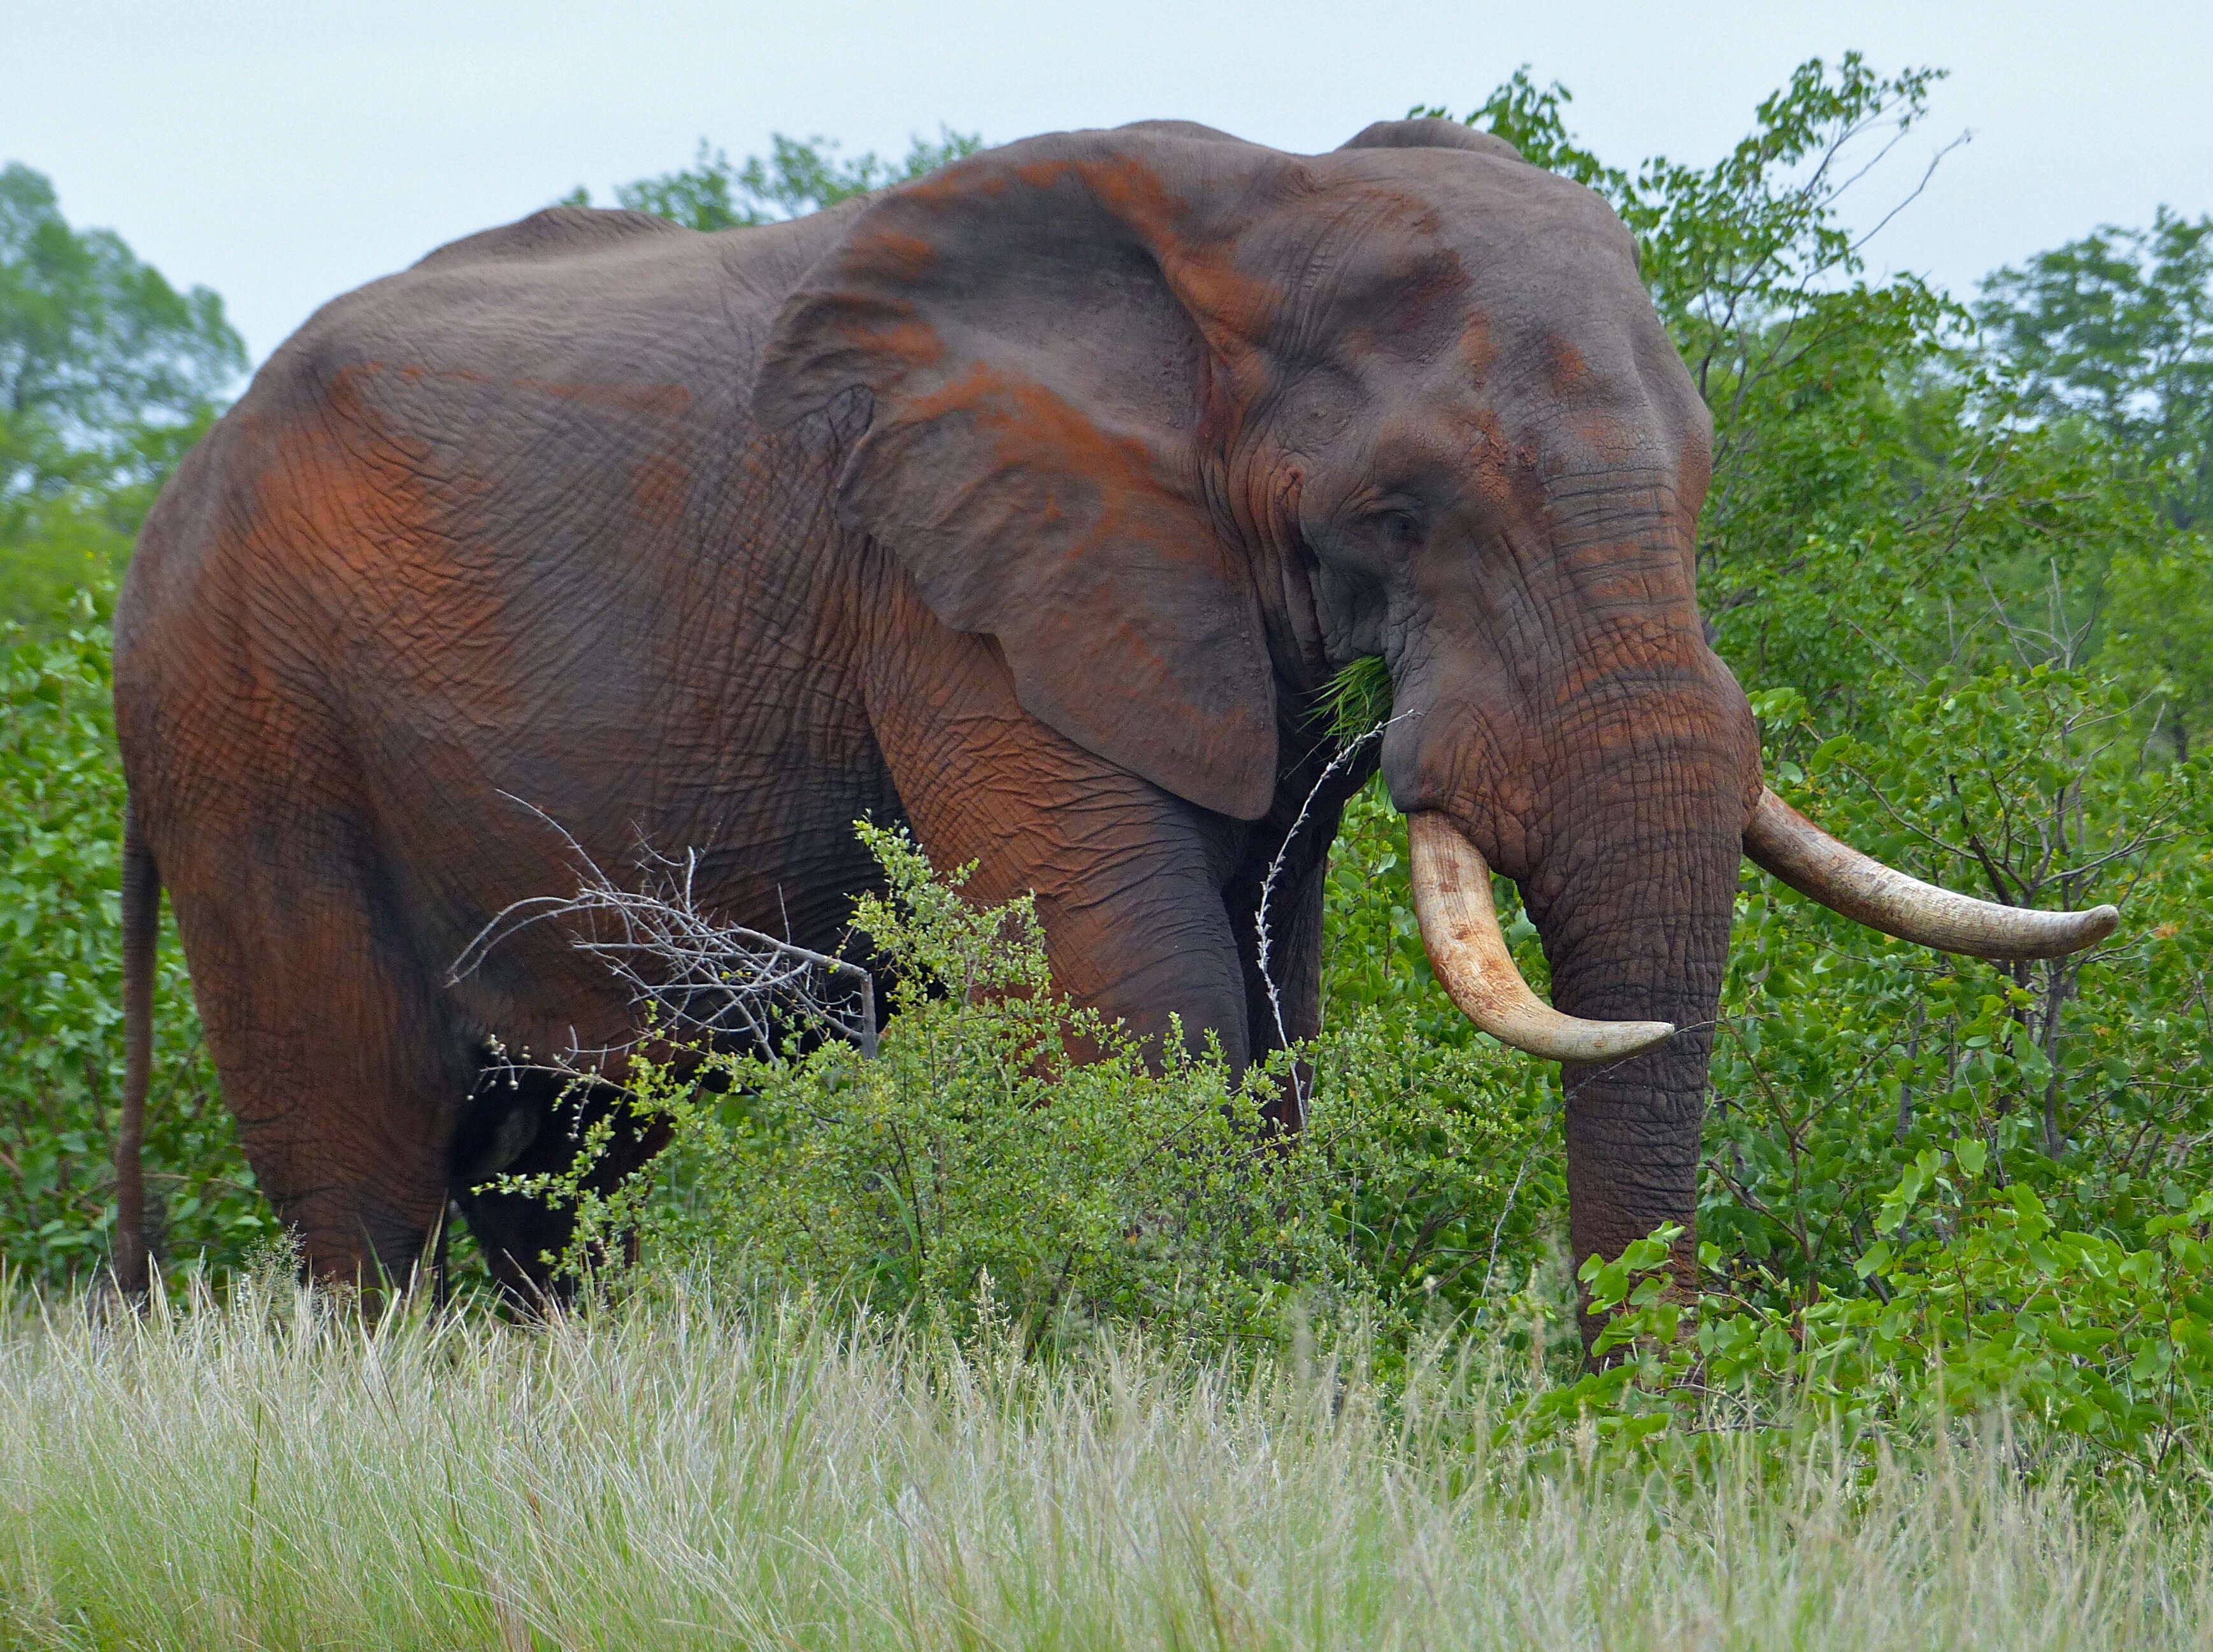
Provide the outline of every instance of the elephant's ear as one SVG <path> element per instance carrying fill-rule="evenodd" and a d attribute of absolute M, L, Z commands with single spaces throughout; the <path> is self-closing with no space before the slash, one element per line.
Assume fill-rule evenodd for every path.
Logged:
<path fill-rule="evenodd" d="M 1085 747 L 1204 808 L 1258 819 L 1273 799 L 1277 741 L 1273 677 L 1252 574 L 1229 530 L 1220 457 L 1238 419 L 1232 385 L 1251 369 L 1251 338 L 1271 295 L 1234 272 L 1235 214 L 1261 173 L 1295 164 L 1275 151 L 1175 133 L 1131 131 L 1063 135 L 996 149 L 875 199 L 793 293 L 778 319 L 755 392 L 756 417 L 782 425 L 860 386 L 873 395 L 872 418 L 838 480 L 839 519 L 892 550 L 942 621 L 997 639 L 1025 710 Z"/>

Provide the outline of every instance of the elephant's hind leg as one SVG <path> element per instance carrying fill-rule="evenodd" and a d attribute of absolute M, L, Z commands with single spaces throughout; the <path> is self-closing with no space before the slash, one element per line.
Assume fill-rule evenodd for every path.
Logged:
<path fill-rule="evenodd" d="M 364 830 L 344 817 L 305 818 L 296 800 L 286 814 L 193 825 L 180 851 L 162 856 L 208 1039 L 247 1157 L 263 1189 L 302 1241 L 309 1271 L 324 1279 L 371 1287 L 409 1283 L 447 1207 L 449 1136 L 476 1072 L 448 1005 L 410 942 L 402 912 Z"/>

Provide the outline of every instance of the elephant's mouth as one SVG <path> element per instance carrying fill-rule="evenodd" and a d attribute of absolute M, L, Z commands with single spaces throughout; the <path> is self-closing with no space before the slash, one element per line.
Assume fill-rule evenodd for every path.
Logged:
<path fill-rule="evenodd" d="M 1409 818 L 1413 897 L 1426 950 L 1450 997 L 1476 1027 L 1510 1046 L 1545 1059 L 1580 1064 L 1617 1062 L 1664 1043 L 1677 1030 L 1669 1022 L 1585 1020 L 1555 1010 L 1530 989 L 1515 965 L 1497 917 L 1484 856 L 1445 813 L 1424 810 Z M 2112 905 L 2077 911 L 2046 911 L 2007 906 L 1963 895 L 1916 880 L 1837 840 L 1764 787 L 1744 836 L 1745 852 L 1755 863 L 1810 899 L 1881 933 L 1939 950 L 2003 961 L 2061 956 L 2094 944 L 2112 932 L 2119 917 Z"/>

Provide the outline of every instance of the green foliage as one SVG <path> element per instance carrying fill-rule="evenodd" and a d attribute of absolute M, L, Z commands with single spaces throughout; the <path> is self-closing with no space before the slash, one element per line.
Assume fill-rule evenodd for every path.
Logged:
<path fill-rule="evenodd" d="M 132 533 L 124 525 L 144 508 L 128 494 L 116 500 L 67 493 L 54 498 L 26 501 L 11 516 L 10 531 L 0 531 L 0 617 L 34 636 L 53 635 L 78 606 L 79 593 L 113 585 L 127 563 L 132 546 Z"/>
<path fill-rule="evenodd" d="M 109 230 L 74 231 L 61 216 L 49 180 L 18 162 L 0 172 L 0 419 L 1 496 L 13 497 L 58 476 L 82 482 L 88 466 L 143 473 L 143 456 L 135 444 L 147 425 L 188 426 L 217 399 L 246 365 L 242 344 L 224 319 L 220 297 L 204 287 L 180 293 Z"/>
<path fill-rule="evenodd" d="M 981 148 L 981 137 L 942 127 L 936 142 L 916 137 L 904 159 L 887 162 L 870 151 L 848 160 L 838 155 L 836 142 L 817 136 L 804 142 L 773 133 L 770 156 L 750 156 L 739 165 L 701 139 L 692 167 L 615 186 L 617 205 L 655 214 L 694 229 L 707 231 L 774 223 L 809 214 L 851 198 L 925 175 Z M 590 205 L 589 191 L 581 187 L 564 198 L 567 204 Z"/>
<path fill-rule="evenodd" d="M 0 172 L 0 1257 L 31 1277 L 58 1282 L 100 1266 L 114 1215 L 108 1157 L 122 1070 L 118 887 L 124 787 L 114 754 L 109 683 L 108 593 L 160 485 L 212 420 L 246 358 L 216 296 L 202 287 L 180 293 L 111 231 L 72 229 L 41 174 L 16 163 Z M 146 1153 L 149 1233 L 168 1259 L 232 1261 L 272 1223 L 241 1159 L 203 1052 L 181 960 L 173 940 L 163 942 L 157 977 L 157 1072 Z"/>
<path fill-rule="evenodd" d="M 0 629 L 0 1258 L 32 1277 L 57 1283 L 102 1266 L 114 1211 L 109 1154 L 123 1070 L 119 914 L 122 779 L 114 759 L 106 604 L 86 594 L 41 638 L 11 625 Z M 174 937 L 165 936 L 156 970 L 156 1075 L 146 1147 L 150 1232 L 161 1253 L 179 1263 L 204 1253 L 218 1264 L 232 1264 L 274 1223 L 237 1151 L 234 1126 L 217 1098 Z"/>
<path fill-rule="evenodd" d="M 1358 740 L 1386 724 L 1392 716 L 1392 686 L 1387 665 L 1380 656 L 1367 656 L 1354 661 L 1332 676 L 1321 692 L 1316 719 L 1342 742 Z"/>
<path fill-rule="evenodd" d="M 2138 474 L 2178 527 L 2205 526 L 2213 509 L 2213 215 L 2190 222 L 2161 205 L 2148 229 L 2109 225 L 1990 277 L 1977 309 L 1994 368 L 2018 381 L 2021 411 L 2052 419 L 2084 418 L 2112 442 L 2121 461 Z"/>
<path fill-rule="evenodd" d="M 1806 1396 L 1841 1405 L 1855 1424 L 2005 1400 L 2053 1428 L 2155 1468 L 2201 1413 L 2210 1364 L 2185 1365 L 2155 1417 L 2143 1377 L 2168 1335 L 2184 1356 L 2197 1334 L 2173 1316 L 2146 1318 L 2155 1292 L 2198 1292 L 2202 1253 L 2174 1251 L 2174 1217 L 2204 1186 L 2213 1106 L 2206 993 L 2207 802 L 2202 771 L 2137 764 L 2125 698 L 2094 673 L 2017 661 L 1938 674 L 1923 685 L 1893 673 L 1870 684 L 1890 708 L 1881 738 L 1824 737 L 1789 690 L 1759 697 L 1774 774 L 1800 805 L 1892 863 L 2012 904 L 2076 906 L 2119 900 L 2128 926 L 2107 945 L 2069 959 L 2005 966 L 1922 953 L 1855 927 L 1757 876 L 1742 899 L 1715 1065 L 1699 1237 L 1713 1295 L 1700 1308 L 1697 1343 L 1644 1357 L 1637 1381 L 1674 1411 L 1706 1403 L 1703 1385 L 1730 1386 L 1730 1404 L 1765 1417 Z M 1608 1274 L 1592 1276 L 1632 1310 L 1620 1335 L 1662 1339 L 1676 1308 Z M 2162 1274 L 2143 1258 L 2171 1252 L 2185 1271 Z"/>
<path fill-rule="evenodd" d="M 2153 732 L 2178 760 L 2187 761 L 2193 753 L 2193 741 L 2213 719 L 2213 548 L 2200 533 L 2141 549 L 2125 549 L 2115 556 L 2105 581 L 2105 653 L 2121 680 L 2142 691 L 2149 704 Z"/>
<path fill-rule="evenodd" d="M 243 344 L 224 318 L 221 299 L 204 287 L 180 293 L 110 230 L 74 230 L 61 215 L 50 181 L 29 168 L 12 162 L 0 174 L 0 614 L 23 623 L 52 614 L 70 589 L 119 573 L 129 540 L 162 480 L 215 416 L 220 400 L 246 365 Z"/>
<path fill-rule="evenodd" d="M 1528 1173 L 1548 1124 L 1519 1062 L 1497 1052 L 1443 1048 L 1366 1016 L 1308 1051 L 1303 1071 L 1285 1055 L 1235 1081 L 1215 1049 L 1154 1052 L 1053 992 L 1031 901 L 978 911 L 959 893 L 963 875 L 937 877 L 905 835 L 862 826 L 890 888 L 858 902 L 855 924 L 894 972 L 893 1011 L 872 1061 L 836 1043 L 796 1056 L 698 1052 L 681 1064 L 632 1060 L 631 1106 L 673 1126 L 668 1192 L 638 1184 L 601 1196 L 584 1186 L 607 1134 L 587 1135 L 570 1172 L 508 1184 L 577 1207 L 580 1228 L 566 1263 L 607 1254 L 617 1234 L 642 1228 L 650 1253 L 715 1255 L 721 1271 L 967 1329 L 1002 1314 L 1055 1344 L 1131 1321 L 1210 1348 L 1281 1337 L 1293 1306 L 1336 1325 L 1364 1314 L 1395 1333 L 1481 1301 L 1501 1254 L 1513 1258 L 1545 1205 Z M 1262 1111 L 1290 1083 L 1310 1090 L 1308 1128 L 1288 1139 L 1268 1128 Z"/>
<path fill-rule="evenodd" d="M 1680 1228 L 1662 1228 L 1609 1263 L 1594 1256 L 1579 1272 L 1595 1312 L 1610 1317 L 1596 1346 L 1619 1363 L 1539 1399 L 1531 1413 L 1555 1425 L 1590 1412 L 1603 1415 L 1623 1442 L 1644 1443 L 1668 1429 L 1841 1423 L 1862 1442 L 1876 1432 L 1917 1434 L 1946 1414 L 2001 1407 L 2044 1436 L 2073 1440 L 2089 1453 L 2064 1461 L 2096 1477 L 2126 1470 L 2151 1476 L 2193 1458 L 2213 1401 L 2213 1192 L 2170 1180 L 2137 1245 L 2105 1233 L 2064 1228 L 2033 1186 L 2003 1180 L 1984 1142 L 1968 1137 L 1947 1149 L 1924 1148 L 1881 1195 L 1876 1237 L 1852 1263 L 1861 1289 L 1820 1292 L 1803 1302 L 1710 1293 L 1692 1311 L 1674 1297 L 1666 1259 Z M 1718 1265 L 1722 1253 L 1708 1243 L 1701 1256 Z"/>

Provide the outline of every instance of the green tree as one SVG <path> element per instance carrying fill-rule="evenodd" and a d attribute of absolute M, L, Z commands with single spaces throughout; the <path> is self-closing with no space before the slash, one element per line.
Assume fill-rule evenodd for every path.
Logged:
<path fill-rule="evenodd" d="M 62 215 L 50 180 L 25 165 L 10 162 L 0 174 L 0 613 L 23 621 L 59 611 L 64 590 L 113 574 L 127 555 L 130 539 L 166 476 L 210 422 L 247 363 L 243 343 L 224 318 L 221 298 L 204 286 L 180 292 L 110 230 L 75 230 Z"/>
<path fill-rule="evenodd" d="M 613 192 L 618 205 L 653 213 L 695 229 L 707 231 L 774 223 L 806 215 L 862 194 L 922 176 L 978 149 L 982 139 L 942 126 L 936 142 L 915 137 L 905 159 L 887 162 L 871 151 L 850 159 L 840 157 L 837 142 L 817 136 L 803 141 L 773 133 L 769 157 L 750 156 L 738 165 L 702 137 L 692 167 L 617 186 Z M 590 205 L 589 191 L 581 187 L 566 198 L 567 204 Z"/>
<path fill-rule="evenodd" d="M 1976 313 L 1985 330 L 1988 352 L 2019 381 L 2021 409 L 2052 419 L 2080 417 L 2116 443 L 2141 471 L 2160 506 L 2180 528 L 2204 526 L 2213 511 L 2213 215 L 2191 222 L 2161 205 L 2149 229 L 2103 225 L 2088 235 L 1997 271 L 1987 279 Z"/>
<path fill-rule="evenodd" d="M 2102 586 L 2106 643 L 2114 662 L 2152 702 L 2149 716 L 2165 750 L 2185 760 L 2213 711 L 2213 554 L 2203 536 L 2213 524 L 2213 216 L 2189 222 L 2162 205 L 2149 229 L 2108 226 L 1990 277 L 1975 312 L 1983 326 L 1983 354 L 1996 375 L 2011 382 L 2015 416 L 2045 424 L 2054 442 L 2084 441 L 2180 534 L 2117 547 Z"/>
<path fill-rule="evenodd" d="M 2116 558 L 2106 582 L 2106 650 L 2148 697 L 2152 734 L 2181 762 L 2192 758 L 2194 742 L 2213 718 L 2213 550 L 2201 533 Z"/>

